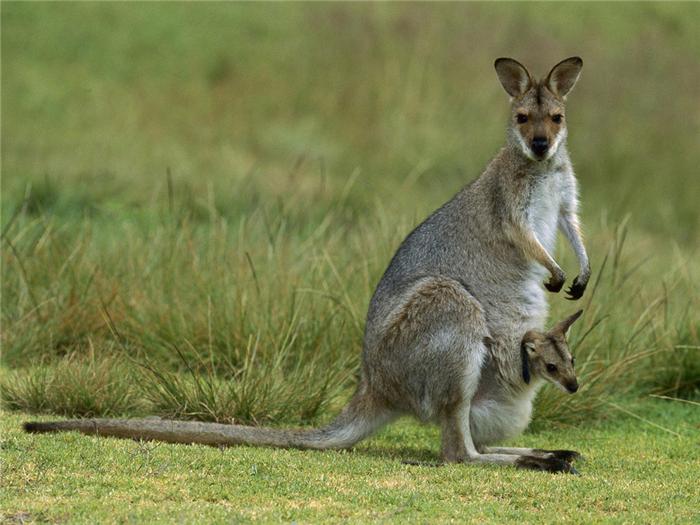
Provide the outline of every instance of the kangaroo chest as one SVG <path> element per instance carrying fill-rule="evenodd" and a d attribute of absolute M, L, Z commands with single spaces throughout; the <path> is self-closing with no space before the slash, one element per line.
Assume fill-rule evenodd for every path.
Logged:
<path fill-rule="evenodd" d="M 561 198 L 560 178 L 561 174 L 558 170 L 539 175 L 530 188 L 526 205 L 526 219 L 541 244 L 550 252 L 554 249 Z"/>

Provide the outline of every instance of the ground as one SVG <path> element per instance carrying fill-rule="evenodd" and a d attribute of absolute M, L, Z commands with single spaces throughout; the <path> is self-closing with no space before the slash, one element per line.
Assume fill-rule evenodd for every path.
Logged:
<path fill-rule="evenodd" d="M 34 521 L 90 523 L 250 522 L 371 522 L 521 522 L 691 523 L 700 520 L 700 494 L 697 477 L 700 467 L 700 410 L 691 403 L 650 400 L 632 406 L 637 417 L 622 415 L 591 426 L 543 430 L 520 437 L 516 443 L 528 446 L 578 449 L 585 457 L 578 476 L 469 465 L 415 466 L 401 463 L 408 459 L 430 462 L 437 460 L 438 430 L 405 419 L 353 450 L 340 452 L 293 451 L 240 447 L 219 450 L 202 446 L 168 445 L 89 437 L 76 434 L 28 435 L 21 433 L 19 424 L 33 416 L 7 412 L 2 415 L 3 453 L 3 519 L 8 522 Z"/>

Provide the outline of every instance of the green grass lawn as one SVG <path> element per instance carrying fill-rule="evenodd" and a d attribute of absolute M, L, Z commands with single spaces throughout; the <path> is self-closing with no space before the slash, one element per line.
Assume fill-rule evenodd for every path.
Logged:
<path fill-rule="evenodd" d="M 516 442 L 525 446 L 578 449 L 586 458 L 578 464 L 580 475 L 549 474 L 493 466 L 453 465 L 438 467 L 405 465 L 402 460 L 435 461 L 439 442 L 437 429 L 403 420 L 351 451 L 329 452 L 273 450 L 243 447 L 224 449 L 138 442 L 88 437 L 72 433 L 57 435 L 25 435 L 19 426 L 30 415 L 2 413 L 3 457 L 2 511 L 5 520 L 82 523 L 171 522 L 221 523 L 260 521 L 313 523 L 346 521 L 353 522 L 383 521 L 396 523 L 477 522 L 517 523 L 538 522 L 691 523 L 700 521 L 700 413 L 697 406 L 684 403 L 652 400 L 629 407 L 646 421 L 612 412 L 604 423 L 528 433 Z"/>

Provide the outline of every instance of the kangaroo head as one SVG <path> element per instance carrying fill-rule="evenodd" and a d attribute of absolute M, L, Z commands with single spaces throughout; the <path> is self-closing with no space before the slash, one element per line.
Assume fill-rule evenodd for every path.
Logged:
<path fill-rule="evenodd" d="M 521 341 L 521 350 L 523 362 L 523 378 L 529 383 L 530 375 L 544 379 L 558 386 L 569 393 L 575 393 L 579 388 L 574 369 L 575 360 L 570 353 L 566 337 L 570 326 L 582 315 L 582 310 L 579 311 L 558 323 L 549 331 L 545 333 L 534 331 L 527 332 Z"/>
<path fill-rule="evenodd" d="M 565 141 L 567 134 L 565 115 L 565 98 L 578 79 L 583 63 L 580 57 L 570 57 L 555 65 L 545 79 L 537 81 L 533 79 L 529 72 L 522 64 L 511 58 L 500 58 L 495 61 L 495 67 L 498 77 L 504 88 L 511 98 L 511 117 L 508 128 L 508 140 L 528 158 L 534 161 L 541 161 L 551 158 L 556 152 L 561 143 Z"/>

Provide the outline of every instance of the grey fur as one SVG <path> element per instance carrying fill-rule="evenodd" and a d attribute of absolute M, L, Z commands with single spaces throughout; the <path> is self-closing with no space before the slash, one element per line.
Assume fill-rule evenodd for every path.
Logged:
<path fill-rule="evenodd" d="M 174 443 L 194 443 L 215 446 L 224 446 L 253 444 L 259 446 L 306 449 L 342 449 L 350 447 L 390 420 L 390 414 L 374 404 L 371 399 L 363 394 L 362 389 L 358 389 L 357 393 L 335 420 L 325 427 L 316 429 L 291 430 L 189 421 L 162 420 L 157 418 L 131 419 L 83 419 L 49 422 L 28 422 L 24 424 L 25 431 L 32 433 L 44 433 L 66 431 L 77 431 L 84 434 L 143 440 L 153 440 Z"/>

